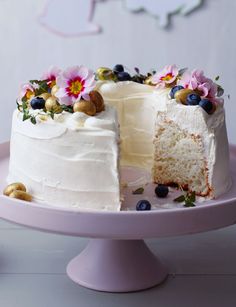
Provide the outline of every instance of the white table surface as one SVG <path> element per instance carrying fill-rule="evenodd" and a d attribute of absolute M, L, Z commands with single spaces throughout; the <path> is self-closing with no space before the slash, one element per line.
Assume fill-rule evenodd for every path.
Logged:
<path fill-rule="evenodd" d="M 167 281 L 160 286 L 142 292 L 121 294 L 116 294 L 97 292 L 81 287 L 70 280 L 67 276 L 65 271 L 67 263 L 85 247 L 87 239 L 76 238 L 44 233 L 24 228 L 0 220 L 0 307 L 7 307 L 88 307 L 98 306 L 105 307 L 121 306 L 126 307 L 152 306 L 171 307 L 199 307 L 232 307 L 236 306 L 236 226 L 201 234 L 172 238 L 148 240 L 148 244 L 170 268 L 170 274 Z"/>

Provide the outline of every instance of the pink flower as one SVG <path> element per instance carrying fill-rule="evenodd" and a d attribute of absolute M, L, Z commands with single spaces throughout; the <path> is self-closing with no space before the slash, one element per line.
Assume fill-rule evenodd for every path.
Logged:
<path fill-rule="evenodd" d="M 28 99 L 32 96 L 34 95 L 34 88 L 32 84 L 28 83 L 25 83 L 20 86 L 20 91 L 18 99 L 21 100 L 22 100 L 22 98 L 26 96 L 27 100 Z"/>
<path fill-rule="evenodd" d="M 178 69 L 176 65 L 167 65 L 169 66 L 165 66 L 163 70 L 153 75 L 152 79 L 152 83 L 155 84 L 156 84 L 157 87 L 161 87 L 162 88 L 174 82 L 176 79 L 178 75 Z"/>
<path fill-rule="evenodd" d="M 202 70 L 197 70 L 197 69 L 192 71 L 192 73 L 186 72 L 185 72 L 181 78 L 178 83 L 178 85 L 182 85 L 184 88 L 188 88 L 194 90 L 198 90 L 201 94 L 202 97 L 212 98 L 216 98 L 215 97 L 217 93 L 217 85 L 210 79 L 204 76 L 204 74 Z"/>
<path fill-rule="evenodd" d="M 62 74 L 57 77 L 56 82 L 59 87 L 59 89 L 56 94 L 56 96 L 61 104 L 71 105 L 75 102 L 81 99 L 81 97 L 88 101 L 89 97 L 89 92 L 93 90 L 95 86 L 95 76 L 92 70 L 90 70 L 84 66 L 76 66 L 66 69 Z"/>
<path fill-rule="evenodd" d="M 56 78 L 60 75 L 61 71 L 61 69 L 59 69 L 59 68 L 55 66 L 51 66 L 42 76 L 41 78 L 42 80 L 46 80 L 48 81 L 47 83 L 50 88 L 52 88 L 56 83 Z"/>

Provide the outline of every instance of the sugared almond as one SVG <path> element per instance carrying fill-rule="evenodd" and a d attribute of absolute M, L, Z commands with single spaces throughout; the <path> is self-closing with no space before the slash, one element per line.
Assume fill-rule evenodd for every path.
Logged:
<path fill-rule="evenodd" d="M 105 108 L 104 101 L 102 96 L 98 91 L 94 90 L 89 93 L 90 99 L 94 104 L 96 108 L 96 111 L 99 112 L 103 111 Z"/>
<path fill-rule="evenodd" d="M 96 114 L 96 109 L 95 104 L 91 101 L 84 100 L 80 100 L 80 101 L 75 103 L 73 107 L 74 112 L 82 112 L 88 115 L 92 116 Z"/>

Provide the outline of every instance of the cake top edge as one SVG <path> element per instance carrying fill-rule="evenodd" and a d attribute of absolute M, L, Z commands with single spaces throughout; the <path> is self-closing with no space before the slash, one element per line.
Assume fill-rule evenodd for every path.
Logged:
<path fill-rule="evenodd" d="M 224 90 L 217 82 L 220 77 L 216 77 L 214 81 L 204 75 L 204 71 L 197 69 L 190 71 L 186 68 L 180 69 L 175 65 L 168 65 L 159 71 L 152 70 L 146 74 L 142 74 L 138 68 L 134 69 L 135 73 L 132 76 L 122 64 L 116 64 L 113 69 L 102 67 L 98 68 L 96 72 L 82 65 L 73 66 L 63 70 L 53 65 L 38 79 L 31 80 L 21 85 L 19 95 L 16 102 L 18 110 L 22 113 L 22 121 L 30 120 L 32 124 L 37 124 L 37 116 L 45 116 L 54 119 L 55 114 L 59 114 L 64 111 L 69 113 L 82 112 L 89 116 L 94 116 L 105 110 L 105 106 L 103 97 L 99 91 L 99 81 L 118 83 L 135 83 L 149 87 L 154 91 L 159 91 L 163 89 L 169 90 L 169 99 L 175 99 L 176 102 L 188 106 L 200 105 L 208 114 L 213 114 L 218 105 L 223 105 L 223 98 Z M 40 112 L 33 112 L 40 109 Z"/>

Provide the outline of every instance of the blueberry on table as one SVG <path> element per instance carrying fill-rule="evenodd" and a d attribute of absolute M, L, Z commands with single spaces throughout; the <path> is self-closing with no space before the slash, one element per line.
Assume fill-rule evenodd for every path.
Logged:
<path fill-rule="evenodd" d="M 36 97 L 32 99 L 30 103 L 33 110 L 34 109 L 43 109 L 45 106 L 45 100 L 41 97 Z"/>
<path fill-rule="evenodd" d="M 120 72 L 124 72 L 124 68 L 123 65 L 119 64 L 116 64 L 113 69 L 114 72 L 116 73 Z"/>
<path fill-rule="evenodd" d="M 142 200 L 138 201 L 138 202 L 136 206 L 136 210 L 139 211 L 146 211 L 151 210 L 151 205 L 149 201 L 145 200 Z"/>
<path fill-rule="evenodd" d="M 156 188 L 155 189 L 155 193 L 157 197 L 164 198 L 168 195 L 169 190 L 168 186 L 162 184 L 158 184 Z"/>
<path fill-rule="evenodd" d="M 214 107 L 212 102 L 209 100 L 205 98 L 203 99 L 201 99 L 200 103 L 199 101 L 199 106 L 200 106 L 209 114 L 212 112 Z"/>
<path fill-rule="evenodd" d="M 120 81 L 127 81 L 131 80 L 131 77 L 129 73 L 125 72 L 118 72 L 117 75 L 117 79 Z"/>
<path fill-rule="evenodd" d="M 201 97 L 197 94 L 192 93 L 188 95 L 186 101 L 188 105 L 198 105 L 201 99 Z"/>
<path fill-rule="evenodd" d="M 171 99 L 174 99 L 175 93 L 178 91 L 182 89 L 184 89 L 184 87 L 180 85 L 176 85 L 178 86 L 175 86 L 171 89 L 170 94 Z"/>

